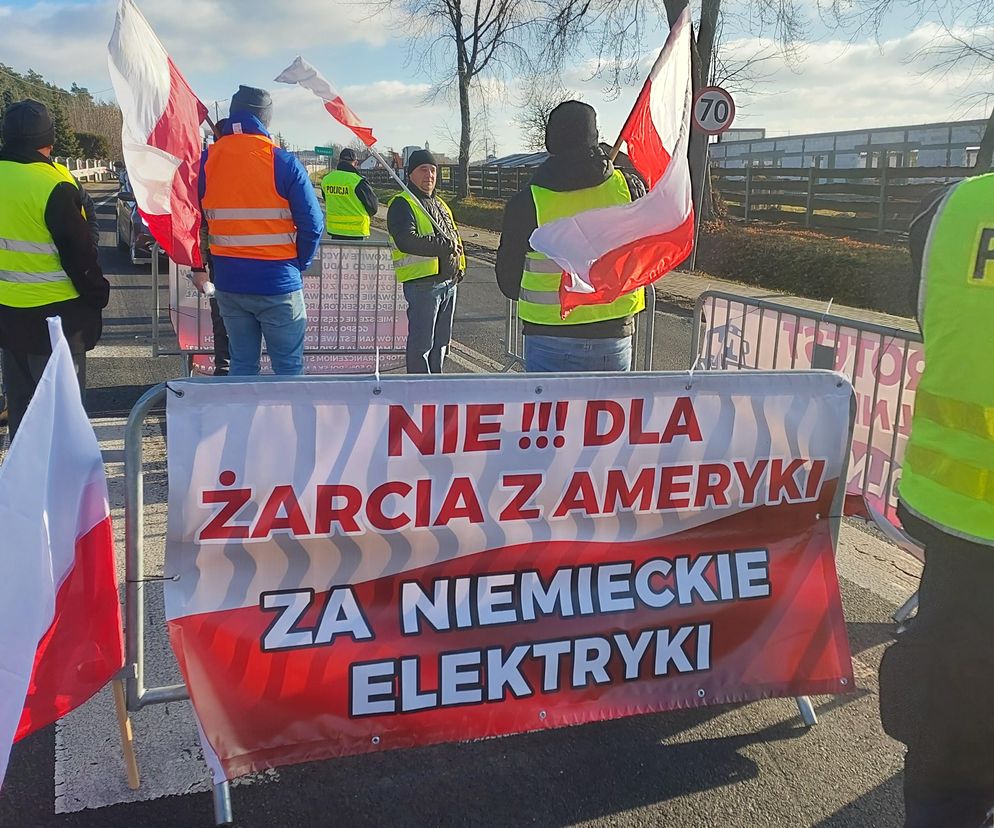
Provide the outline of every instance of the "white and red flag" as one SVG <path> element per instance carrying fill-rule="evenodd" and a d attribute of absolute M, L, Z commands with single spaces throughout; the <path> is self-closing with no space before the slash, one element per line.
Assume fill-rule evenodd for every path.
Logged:
<path fill-rule="evenodd" d="M 324 106 L 330 115 L 347 127 L 368 147 L 372 147 L 376 142 L 371 128 L 365 126 L 358 117 L 347 105 L 332 84 L 304 59 L 299 56 L 274 81 L 289 84 L 296 84 L 310 91 L 324 102 Z"/>
<path fill-rule="evenodd" d="M 684 9 L 669 35 L 622 130 L 630 158 L 651 189 L 645 197 L 629 204 L 591 210 L 544 225 L 532 232 L 531 247 L 555 260 L 564 270 L 559 300 L 564 315 L 579 305 L 610 303 L 621 295 L 656 281 L 684 260 L 693 248 L 694 225 L 690 174 L 687 157 L 692 99 L 691 70 L 691 29 L 689 11 Z"/>
<path fill-rule="evenodd" d="M 132 0 L 120 0 L 114 31 L 108 45 L 109 72 L 123 116 L 122 136 L 124 159 L 139 211 L 152 234 L 172 260 L 180 264 L 200 266 L 199 231 L 201 217 L 197 189 L 202 142 L 200 126 L 207 116 L 207 109 L 193 92 L 144 17 Z"/>
<path fill-rule="evenodd" d="M 82 405 L 69 349 L 57 318 L 49 321 L 53 352 L 16 437 L 0 469 L 0 635 L 0 782 L 4 775 L 12 743 L 45 726 L 86 701 L 123 667 L 121 621 L 106 480 L 98 442 Z"/>

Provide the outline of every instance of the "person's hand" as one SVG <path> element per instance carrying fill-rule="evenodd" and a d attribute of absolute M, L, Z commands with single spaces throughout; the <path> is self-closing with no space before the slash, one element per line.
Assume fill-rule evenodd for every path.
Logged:
<path fill-rule="evenodd" d="M 201 294 L 205 294 L 206 292 L 205 286 L 210 282 L 207 270 L 196 270 L 196 269 L 191 272 L 191 280 Z"/>

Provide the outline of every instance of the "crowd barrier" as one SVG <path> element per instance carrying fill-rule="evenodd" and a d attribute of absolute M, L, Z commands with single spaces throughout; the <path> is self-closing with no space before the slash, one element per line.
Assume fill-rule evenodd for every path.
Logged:
<path fill-rule="evenodd" d="M 903 535 L 897 516 L 897 487 L 911 425 L 915 391 L 925 363 L 920 332 L 802 308 L 769 299 L 743 296 L 717 290 L 704 292 L 695 305 L 691 363 L 695 370 L 774 370 L 823 368 L 835 370 L 848 376 L 856 392 L 856 412 L 845 513 L 872 519 L 888 532 L 890 539 L 919 558 L 922 553 Z M 902 624 L 917 608 L 917 592 L 893 616 Z"/>
<path fill-rule="evenodd" d="M 645 291 L 645 311 L 635 316 L 635 331 L 633 342 L 632 370 L 641 371 L 652 371 L 655 306 L 656 299 L 654 290 L 648 287 Z M 505 357 L 509 360 L 504 370 L 511 370 L 516 366 L 524 366 L 524 345 L 523 324 L 517 314 L 517 302 L 507 299 L 504 339 Z"/>
<path fill-rule="evenodd" d="M 146 582 L 160 578 L 147 578 L 145 568 L 143 430 L 145 420 L 153 410 L 161 410 L 168 393 L 183 394 L 182 390 L 171 388 L 169 383 L 162 383 L 146 391 L 131 411 L 127 422 L 124 445 L 125 503 L 125 596 L 126 694 L 128 711 L 136 712 L 147 706 L 181 701 L 189 698 L 187 687 L 183 684 L 148 687 L 145 683 L 145 646 Z M 213 797 L 215 821 L 218 826 L 232 822 L 232 814 L 229 783 L 223 782 L 214 786 Z M 284 377 L 264 376 L 255 378 L 255 382 L 268 383 L 294 382 L 317 383 L 356 380 L 348 377 L 338 376 Z M 831 508 L 829 524 L 833 546 L 838 539 L 840 508 L 844 493 L 839 485 Z M 807 696 L 797 696 L 795 700 L 803 723 L 809 727 L 818 723 L 814 707 Z M 653 373 L 658 378 L 681 376 L 680 386 L 690 389 L 693 381 L 686 373 Z M 843 459 L 839 472 L 840 479 L 846 479 L 846 463 Z M 384 377 L 384 387 L 393 380 L 400 382 L 402 378 Z M 211 383 L 215 380 L 204 378 L 186 382 Z M 853 411 L 851 401 L 848 426 L 851 432 Z M 534 389 L 534 394 L 543 394 L 540 386 Z M 373 394 L 380 394 L 379 380 Z M 512 380 L 512 374 L 497 378 Z M 456 377 L 457 381 L 473 377 Z"/>
<path fill-rule="evenodd" d="M 401 285 L 395 279 L 389 244 L 384 241 L 346 241 L 323 239 L 313 263 L 303 275 L 305 304 L 308 315 L 308 327 L 305 337 L 304 364 L 307 374 L 358 373 L 393 370 L 403 366 L 407 329 L 406 303 Z M 166 283 L 168 294 L 167 308 L 172 331 L 163 331 L 161 323 L 161 275 L 158 255 L 152 255 L 153 306 L 152 315 L 152 356 L 185 356 L 189 373 L 212 374 L 214 342 L 209 299 L 198 291 L 188 277 L 190 268 L 170 262 Z M 263 354 L 263 370 L 267 370 L 268 358 Z"/>

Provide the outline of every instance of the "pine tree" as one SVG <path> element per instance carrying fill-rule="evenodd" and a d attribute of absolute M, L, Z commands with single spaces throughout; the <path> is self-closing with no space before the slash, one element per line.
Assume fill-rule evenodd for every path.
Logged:
<path fill-rule="evenodd" d="M 53 152 L 53 156 L 74 158 L 82 156 L 82 152 L 75 134 L 69 122 L 68 116 L 61 105 L 55 104 L 50 109 L 55 129 L 55 140 Z"/>
<path fill-rule="evenodd" d="M 7 107 L 14 103 L 16 99 L 13 92 L 9 89 L 4 89 L 2 95 L 2 99 L 0 99 L 0 115 L 6 111 Z"/>

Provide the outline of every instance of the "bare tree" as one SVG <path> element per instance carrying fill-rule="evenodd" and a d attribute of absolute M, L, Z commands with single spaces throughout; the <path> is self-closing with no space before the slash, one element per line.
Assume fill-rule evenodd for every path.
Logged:
<path fill-rule="evenodd" d="M 520 129 L 526 148 L 538 151 L 543 149 L 545 144 L 545 133 L 549 115 L 556 106 L 565 101 L 582 99 L 581 95 L 565 87 L 560 78 L 555 73 L 538 73 L 525 78 L 518 112 L 514 118 L 514 122 Z"/>
<path fill-rule="evenodd" d="M 536 24 L 527 0 L 380 0 L 378 11 L 389 9 L 399 13 L 398 26 L 409 39 L 409 65 L 419 65 L 433 82 L 432 95 L 437 96 L 454 90 L 460 113 L 457 194 L 462 197 L 469 194 L 468 172 L 473 135 L 473 91 L 481 89 L 486 77 L 498 77 L 510 66 L 527 57 L 522 45 L 523 31 Z"/>

